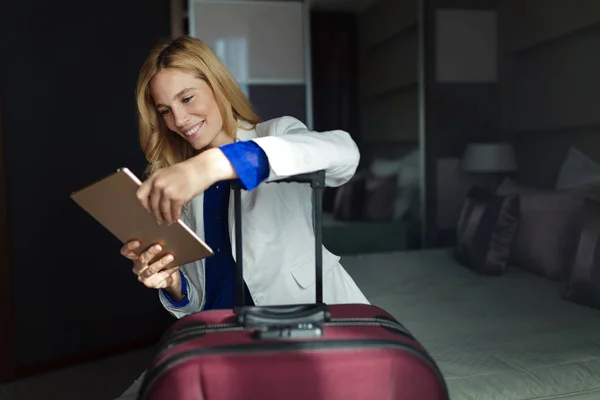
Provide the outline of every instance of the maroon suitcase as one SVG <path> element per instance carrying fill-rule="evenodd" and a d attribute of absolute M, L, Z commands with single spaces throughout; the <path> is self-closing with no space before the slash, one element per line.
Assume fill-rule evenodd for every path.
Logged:
<path fill-rule="evenodd" d="M 203 311 L 181 318 L 165 333 L 154 358 L 146 373 L 138 396 L 139 400 L 209 400 L 276 399 L 345 400 L 350 399 L 445 400 L 449 398 L 445 381 L 435 362 L 419 342 L 390 314 L 375 306 L 360 304 L 327 305 L 322 302 L 322 193 L 325 180 L 324 171 L 279 181 L 310 183 L 313 188 L 316 248 L 316 304 L 280 306 L 243 306 L 242 262 L 240 188 L 234 188 L 235 216 L 236 220 L 237 300 L 239 306 L 232 310 Z"/>

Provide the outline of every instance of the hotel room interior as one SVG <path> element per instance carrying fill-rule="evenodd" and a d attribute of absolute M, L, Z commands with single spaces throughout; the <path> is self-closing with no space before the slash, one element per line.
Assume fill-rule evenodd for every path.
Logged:
<path fill-rule="evenodd" d="M 175 321 L 159 304 L 156 294 L 131 278 L 130 263 L 119 255 L 120 242 L 69 199 L 70 192 L 124 165 L 140 176 L 146 164 L 138 143 L 134 93 L 138 70 L 151 47 L 158 41 L 185 33 L 206 40 L 228 66 L 264 120 L 290 114 L 317 131 L 340 129 L 349 132 L 361 151 L 361 162 L 353 179 L 344 186 L 325 190 L 323 244 L 335 254 L 369 299 L 395 316 L 428 350 L 444 374 L 452 400 L 600 399 L 600 73 L 600 0 L 156 0 L 88 3 L 71 0 L 9 2 L 0 12 L 0 146 L 2 151 L 0 167 L 0 400 L 53 399 L 115 399 L 143 372 L 163 331 Z"/>

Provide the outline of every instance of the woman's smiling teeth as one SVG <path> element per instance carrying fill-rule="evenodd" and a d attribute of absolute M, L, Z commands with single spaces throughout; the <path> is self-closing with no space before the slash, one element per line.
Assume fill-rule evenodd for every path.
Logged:
<path fill-rule="evenodd" d="M 191 136 L 195 134 L 201 128 L 204 123 L 204 120 L 197 125 L 193 127 L 193 128 L 183 133 L 187 136 Z"/>

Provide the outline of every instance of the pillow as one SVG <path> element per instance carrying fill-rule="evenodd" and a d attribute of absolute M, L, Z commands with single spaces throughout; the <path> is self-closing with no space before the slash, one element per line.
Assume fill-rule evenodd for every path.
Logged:
<path fill-rule="evenodd" d="M 578 242 L 568 281 L 563 297 L 572 302 L 596 308 L 600 308 L 600 202 L 586 198 L 581 215 L 581 226 L 578 237 Z"/>
<path fill-rule="evenodd" d="M 365 188 L 365 216 L 368 221 L 379 221 L 392 220 L 394 217 L 394 209 L 397 191 L 397 176 L 383 177 L 369 176 L 366 181 Z"/>
<path fill-rule="evenodd" d="M 511 246 L 518 226 L 519 214 L 518 195 L 498 196 L 479 186 L 475 185 L 469 190 L 461 212 L 457 228 L 457 242 L 455 252 L 456 257 L 462 264 L 475 271 L 487 275 L 499 275 L 503 273 L 509 260 Z"/>
<path fill-rule="evenodd" d="M 557 180 L 556 189 L 565 189 L 600 181 L 600 164 L 595 162 L 575 147 L 571 147 L 564 162 L 561 167 Z"/>
<path fill-rule="evenodd" d="M 419 215 L 420 178 L 421 174 L 419 161 L 420 153 L 419 149 L 416 149 L 399 158 L 393 159 L 376 158 L 372 163 L 370 167 L 370 171 L 373 176 L 380 178 L 385 178 L 393 176 L 397 177 L 397 188 L 395 196 L 394 212 L 393 219 L 401 219 L 408 214 Z"/>
<path fill-rule="evenodd" d="M 558 191 L 544 190 L 519 186 L 507 177 L 498 188 L 497 193 L 502 195 L 519 194 L 520 216 L 519 229 L 516 235 L 510 262 L 521 268 L 553 280 L 561 280 L 566 279 L 577 242 L 577 216 L 586 197 L 600 198 L 600 184 L 590 184 L 571 189 Z"/>

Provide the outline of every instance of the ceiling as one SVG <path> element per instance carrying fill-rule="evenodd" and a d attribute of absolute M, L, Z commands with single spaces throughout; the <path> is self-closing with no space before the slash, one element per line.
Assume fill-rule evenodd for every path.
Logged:
<path fill-rule="evenodd" d="M 362 11 L 377 0 L 311 0 L 311 8 L 317 10 L 323 10 L 351 12 L 360 12 Z"/>

